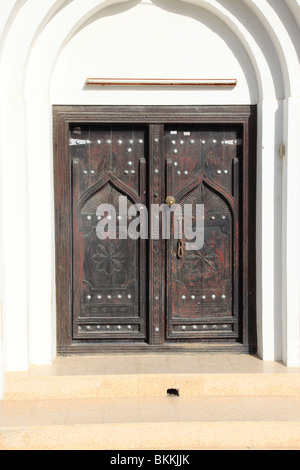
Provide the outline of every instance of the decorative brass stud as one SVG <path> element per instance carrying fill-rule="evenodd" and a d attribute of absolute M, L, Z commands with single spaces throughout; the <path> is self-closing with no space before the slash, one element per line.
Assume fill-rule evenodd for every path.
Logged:
<path fill-rule="evenodd" d="M 166 200 L 166 204 L 170 207 L 172 207 L 176 202 L 175 198 L 172 196 L 168 196 Z"/>

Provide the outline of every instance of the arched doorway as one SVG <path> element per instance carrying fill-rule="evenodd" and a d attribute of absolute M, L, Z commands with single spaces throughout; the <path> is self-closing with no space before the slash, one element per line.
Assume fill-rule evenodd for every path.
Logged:
<path fill-rule="evenodd" d="M 299 121 L 299 103 L 297 90 L 299 86 L 298 33 L 297 23 L 299 7 L 296 1 L 284 2 L 215 2 L 211 0 L 194 0 L 192 6 L 188 2 L 138 2 L 108 2 L 116 10 L 105 16 L 106 1 L 90 0 L 80 5 L 76 2 L 47 0 L 37 8 L 35 4 L 19 0 L 11 10 L 10 2 L 6 2 L 4 10 L 8 10 L 7 21 L 0 45 L 1 69 L 6 72 L 1 74 L 2 119 L 1 130 L 1 168 L 3 174 L 14 174 L 17 191 L 12 196 L 10 180 L 4 180 L 2 186 L 2 225 L 9 228 L 9 235 L 3 238 L 3 275 L 7 280 L 2 297 L 3 332 L 6 363 L 9 370 L 27 367 L 29 361 L 33 363 L 49 362 L 55 356 L 56 344 L 56 317 L 54 279 L 54 245 L 52 158 L 52 104 L 122 104 L 193 105 L 198 104 L 225 105 L 258 104 L 257 239 L 257 323 L 259 354 L 265 360 L 279 359 L 290 365 L 299 364 L 299 308 L 298 287 L 300 280 L 299 249 L 294 243 L 294 234 L 299 224 L 299 190 L 295 175 L 299 173 L 299 133 L 293 124 Z M 194 94 L 181 90 L 155 93 L 117 90 L 113 93 L 94 90 L 90 92 L 84 88 L 84 81 L 90 73 L 82 73 L 85 57 L 84 51 L 74 57 L 75 44 L 71 40 L 105 18 L 125 15 L 128 9 L 134 10 L 140 3 L 145 5 L 146 17 L 150 19 L 150 9 L 178 10 L 178 30 L 184 16 L 190 14 L 192 8 L 198 11 L 198 23 L 203 19 L 217 24 L 211 36 L 206 36 L 197 49 L 196 61 L 201 71 L 206 63 L 218 64 L 216 49 L 225 60 L 224 67 L 231 64 L 219 41 L 217 48 L 212 47 L 212 39 L 226 29 L 235 45 L 235 55 L 247 77 L 244 81 L 246 94 L 217 93 L 213 90 Z M 59 60 L 69 57 L 77 67 L 77 75 L 64 73 Z M 11 271 L 14 264 L 18 266 L 18 272 L 24 281 L 15 296 L 15 279 Z M 201 62 L 203 46 L 213 60 Z M 18 139 L 7 139 L 16 126 L 19 130 Z M 127 59 L 128 64 L 139 64 L 139 56 Z M 178 63 L 188 65 L 182 49 Z M 285 143 L 285 158 L 279 157 L 279 148 Z M 19 215 L 15 221 L 11 216 L 14 206 Z M 125 37 L 132 24 L 124 22 Z M 185 51 L 191 49 L 190 42 L 182 45 Z M 22 225 L 22 238 L 11 236 L 18 233 Z M 118 67 L 119 60 L 112 58 L 111 63 Z M 94 61 L 97 67 L 96 76 L 100 75 L 98 62 Z M 140 10 L 138 17 L 141 25 L 143 20 Z M 27 194 L 26 198 L 18 198 L 17 194 Z M 43 226 L 43 238 L 39 235 Z M 15 329 L 16 322 L 19 326 L 17 333 Z"/>

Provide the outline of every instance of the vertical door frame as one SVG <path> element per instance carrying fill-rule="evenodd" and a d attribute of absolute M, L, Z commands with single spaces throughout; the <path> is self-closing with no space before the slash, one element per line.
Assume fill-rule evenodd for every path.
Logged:
<path fill-rule="evenodd" d="M 57 351 L 59 355 L 68 354 L 143 351 L 202 352 L 200 351 L 256 352 L 257 343 L 256 334 L 256 259 L 255 255 L 256 215 L 256 145 L 257 111 L 256 106 L 243 106 L 53 106 L 54 172 L 55 213 L 56 281 L 57 335 Z M 71 178 L 71 170 L 69 158 L 69 126 L 76 123 L 89 124 L 145 124 L 149 126 L 150 143 L 149 148 L 149 203 L 162 203 L 164 176 L 163 172 L 154 173 L 155 166 L 162 157 L 160 141 L 164 124 L 233 124 L 243 126 L 243 186 L 242 255 L 243 262 L 242 273 L 243 283 L 242 302 L 243 306 L 240 342 L 225 344 L 206 343 L 167 345 L 161 345 L 164 323 L 162 312 L 164 300 L 164 266 L 158 264 L 154 254 L 164 251 L 163 242 L 150 240 L 150 254 L 149 319 L 149 344 L 117 345 L 113 346 L 93 343 L 88 345 L 72 339 L 72 261 Z M 157 191 L 161 198 L 157 202 Z M 160 164 L 160 170 L 165 166 Z"/>

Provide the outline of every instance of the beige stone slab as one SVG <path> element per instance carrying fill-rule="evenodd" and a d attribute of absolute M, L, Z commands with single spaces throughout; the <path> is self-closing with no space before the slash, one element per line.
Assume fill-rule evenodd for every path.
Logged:
<path fill-rule="evenodd" d="M 5 428 L 14 427 L 87 424 L 155 422 L 196 422 L 254 421 L 267 422 L 278 421 L 300 422 L 300 398 L 288 397 L 279 398 L 269 397 L 213 397 L 183 398 L 134 398 L 55 400 L 44 400 L 17 402 L 0 402 L 0 427 Z"/>
<path fill-rule="evenodd" d="M 196 354 L 146 354 L 124 355 L 106 355 L 82 356 L 60 357 L 56 358 L 51 365 L 41 366 L 32 366 L 29 371 L 14 373 L 11 372 L 7 374 L 7 378 L 22 377 L 85 375 L 106 375 L 155 374 L 198 374 L 207 373 L 211 374 L 254 373 L 275 373 L 279 374 L 292 373 L 296 373 L 300 374 L 300 368 L 287 368 L 283 364 L 275 362 L 264 362 L 255 356 L 245 355 L 209 354 Z"/>
<path fill-rule="evenodd" d="M 190 450 L 213 449 L 219 450 L 236 449 L 265 449 L 300 450 L 300 423 L 274 422 L 270 423 L 252 422 L 223 422 L 187 423 L 183 422 L 171 423 L 160 423 L 102 424 L 79 425 L 73 426 L 56 426 L 2 429 L 0 431 L 0 450 L 152 450 Z"/>
<path fill-rule="evenodd" d="M 126 397 L 166 397 L 168 388 L 178 389 L 181 397 L 199 396 L 300 396 L 300 374 L 244 374 L 198 374 L 141 375 L 137 374 L 133 375 L 101 376 L 53 376 L 45 377 L 41 376 L 11 377 L 6 379 L 4 395 L 4 400 L 17 400 L 93 398 Z"/>

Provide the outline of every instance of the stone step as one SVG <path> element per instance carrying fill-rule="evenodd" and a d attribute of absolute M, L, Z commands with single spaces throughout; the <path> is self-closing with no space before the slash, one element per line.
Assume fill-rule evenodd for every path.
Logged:
<path fill-rule="evenodd" d="M 9 401 L 90 398 L 154 397 L 163 398 L 167 396 L 169 390 L 177 391 L 180 397 L 219 397 L 234 396 L 241 397 L 250 396 L 293 397 L 300 396 L 300 369 L 288 369 L 280 364 L 272 363 L 268 364 L 250 356 L 225 356 L 221 355 L 179 356 L 141 356 L 114 356 L 58 358 L 52 365 L 45 367 L 32 367 L 28 372 L 12 373 L 6 374 L 5 380 L 4 399 Z"/>
<path fill-rule="evenodd" d="M 5 398 L 0 404 L 0 449 L 51 450 L 123 450 L 276 449 L 300 449 L 300 369 L 287 369 L 281 364 L 263 362 L 252 356 L 200 355 L 162 355 L 103 356 L 58 358 L 49 366 L 36 366 L 25 372 L 5 374 Z"/>
<path fill-rule="evenodd" d="M 1 401 L 0 406 L 0 450 L 148 450 L 253 449 L 300 449 L 300 401 L 298 397 L 165 397 L 163 398 L 117 398 L 53 400 L 34 400 L 21 402 Z"/>
<path fill-rule="evenodd" d="M 215 397 L 230 396 L 269 396 L 273 397 L 288 396 L 300 396 L 300 375 L 294 374 L 277 375 L 273 374 L 200 374 L 160 375 L 152 374 L 150 375 L 96 376 L 84 376 L 12 378 L 6 380 L 4 396 L 4 400 L 36 400 L 88 398 L 133 397 L 166 397 L 169 392 L 176 393 L 181 397 L 211 396 Z"/>

